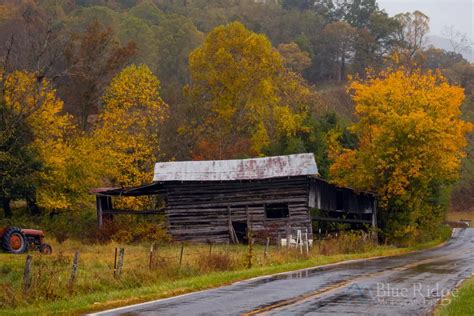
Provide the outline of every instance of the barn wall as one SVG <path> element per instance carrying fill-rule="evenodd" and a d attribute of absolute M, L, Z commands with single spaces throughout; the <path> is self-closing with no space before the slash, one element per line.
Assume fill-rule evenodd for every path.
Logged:
<path fill-rule="evenodd" d="M 333 219 L 341 222 L 341 214 L 348 214 L 351 220 L 368 220 L 366 215 L 371 215 L 372 219 L 371 223 L 375 227 L 377 223 L 375 197 L 371 194 L 355 192 L 347 188 L 338 188 L 320 179 L 308 176 L 294 176 L 290 177 L 255 180 L 209 181 L 174 181 L 156 182 L 147 186 L 125 189 L 100 190 L 97 196 L 97 214 L 99 228 L 102 224 L 104 215 L 112 219 L 112 214 L 157 214 L 161 211 L 141 211 L 113 210 L 111 200 L 115 196 L 161 195 L 166 201 L 165 211 L 169 232 L 178 240 L 226 242 L 230 239 L 230 228 L 233 222 L 244 223 L 255 233 L 256 237 L 285 237 L 288 226 L 293 230 L 299 229 L 308 230 L 309 235 L 313 234 L 309 210 L 314 208 L 327 211 L 326 218 L 314 219 L 329 221 Z M 289 216 L 284 218 L 267 218 L 264 206 L 274 203 L 284 203 L 288 205 Z"/>
<path fill-rule="evenodd" d="M 283 238 L 288 221 L 293 229 L 307 229 L 311 235 L 311 222 L 308 211 L 309 178 L 304 177 L 297 177 L 252 181 L 198 182 L 166 183 L 166 192 L 167 202 L 166 211 L 169 230 L 175 239 L 180 240 L 226 242 L 230 239 L 229 228 L 229 221 L 246 223 L 258 237 L 270 233 L 273 237 L 279 233 Z M 289 218 L 267 218 L 265 214 L 265 205 L 273 203 L 288 203 L 289 209 Z"/>
<path fill-rule="evenodd" d="M 367 214 L 371 214 L 373 210 L 374 197 L 365 193 L 357 193 L 348 188 L 341 188 L 337 187 L 319 179 L 313 178 L 310 185 L 309 202 L 310 207 L 332 212 L 338 211 L 348 213 Z"/>

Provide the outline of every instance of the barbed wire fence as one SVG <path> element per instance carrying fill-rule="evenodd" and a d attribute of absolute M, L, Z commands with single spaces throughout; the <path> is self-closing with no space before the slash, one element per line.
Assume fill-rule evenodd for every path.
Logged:
<path fill-rule="evenodd" d="M 129 254 L 126 247 L 113 247 L 112 264 L 107 265 L 113 278 L 120 279 L 122 275 L 129 267 L 136 269 L 159 270 L 161 266 L 176 265 L 178 271 L 185 265 L 190 262 L 190 257 L 194 260 L 191 264 L 196 264 L 196 259 L 212 260 L 213 256 L 229 256 L 237 253 L 233 251 L 231 244 L 216 244 L 209 240 L 206 244 L 190 244 L 186 242 L 177 243 L 174 247 L 165 246 L 161 247 L 159 243 L 151 243 L 150 247 L 137 255 L 136 250 Z M 47 266 L 42 258 L 35 259 L 32 255 L 27 255 L 24 266 L 22 287 L 24 296 L 28 297 L 30 291 L 34 285 L 39 283 L 46 274 L 53 276 L 66 276 L 65 286 L 69 294 L 73 294 L 77 280 L 86 275 L 82 270 L 85 265 L 81 263 L 81 251 L 75 251 L 72 258 L 60 257 L 54 260 L 62 261 L 57 265 Z M 304 243 L 301 233 L 297 234 L 296 241 L 290 237 L 289 241 L 294 243 L 291 247 L 287 244 L 283 248 L 280 241 L 274 246 L 270 246 L 270 237 L 267 236 L 257 252 L 254 246 L 255 240 L 253 232 L 249 230 L 247 250 L 237 252 L 241 255 L 245 254 L 245 263 L 243 267 L 252 268 L 257 257 L 261 257 L 260 264 L 268 264 L 272 253 L 289 252 L 291 248 L 296 253 L 308 257 L 311 246 L 308 242 Z"/>

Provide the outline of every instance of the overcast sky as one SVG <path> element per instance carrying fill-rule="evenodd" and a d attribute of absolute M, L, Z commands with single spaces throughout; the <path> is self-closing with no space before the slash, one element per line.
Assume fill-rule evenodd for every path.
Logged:
<path fill-rule="evenodd" d="M 473 0 L 378 0 L 379 6 L 384 9 L 390 16 L 403 12 L 411 12 L 418 10 L 430 17 L 430 27 L 432 35 L 443 35 L 443 28 L 448 27 L 452 25 L 457 30 L 468 35 L 470 41 L 474 40 L 473 21 L 474 11 Z"/>

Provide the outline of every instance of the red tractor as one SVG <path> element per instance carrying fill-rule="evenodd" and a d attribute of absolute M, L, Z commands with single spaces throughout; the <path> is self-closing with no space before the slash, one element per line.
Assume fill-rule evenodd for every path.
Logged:
<path fill-rule="evenodd" d="M 43 231 L 39 230 L 29 229 L 22 229 L 15 227 L 5 227 L 0 229 L 0 242 L 1 248 L 10 253 L 16 254 L 20 254 L 25 252 L 29 250 L 38 250 L 44 254 L 52 254 L 52 247 L 48 244 L 44 242 L 44 235 Z"/>

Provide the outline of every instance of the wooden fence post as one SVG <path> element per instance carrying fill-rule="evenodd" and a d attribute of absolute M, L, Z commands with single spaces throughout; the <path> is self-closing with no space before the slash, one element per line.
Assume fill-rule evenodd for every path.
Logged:
<path fill-rule="evenodd" d="M 80 254 L 80 252 L 78 251 L 76 251 L 74 256 L 73 261 L 72 269 L 69 281 L 68 282 L 68 289 L 70 293 L 72 293 L 75 280 L 76 280 L 78 267 L 78 262 Z"/>
<path fill-rule="evenodd" d="M 32 257 L 31 255 L 27 255 L 24 269 L 23 282 L 23 290 L 25 295 L 27 295 L 31 285 L 31 271 Z"/>
<path fill-rule="evenodd" d="M 151 270 L 153 268 L 154 256 L 154 243 L 152 243 L 150 248 L 149 259 L 149 269 Z"/>
<path fill-rule="evenodd" d="M 302 232 L 299 228 L 297 231 L 297 245 L 299 246 L 300 250 L 300 254 L 303 254 L 303 247 Z"/>
<path fill-rule="evenodd" d="M 183 254 L 184 250 L 184 243 L 181 243 L 181 247 L 179 261 L 179 267 L 181 267 L 182 263 Z"/>
<path fill-rule="evenodd" d="M 121 275 L 123 269 L 124 259 L 124 253 L 125 249 L 124 248 L 120 248 L 118 258 L 117 266 L 116 271 L 116 275 L 117 277 Z"/>
<path fill-rule="evenodd" d="M 290 246 L 291 234 L 291 226 L 289 221 L 287 222 L 286 233 L 286 238 L 287 248 L 289 251 Z"/>
<path fill-rule="evenodd" d="M 319 226 L 318 232 L 319 236 L 318 240 L 319 238 L 318 245 L 318 249 L 320 255 L 321 253 L 321 237 L 322 239 L 321 233 L 321 229 Z"/>
<path fill-rule="evenodd" d="M 252 221 L 252 217 L 250 217 L 249 220 L 250 226 L 248 226 L 248 233 L 247 231 L 248 237 L 248 249 L 247 260 L 248 258 L 247 267 L 248 269 L 252 268 L 253 254 L 253 234 L 252 227 L 253 229 Z M 248 211 L 248 206 L 247 209 Z"/>
<path fill-rule="evenodd" d="M 213 247 L 212 241 L 210 241 L 209 246 L 209 259 L 211 257 L 212 253 L 212 245 Z"/>
<path fill-rule="evenodd" d="M 306 251 L 306 255 L 309 255 L 309 241 L 308 236 L 308 232 L 306 229 L 305 236 Z"/>
<path fill-rule="evenodd" d="M 117 259 L 118 251 L 116 246 L 115 248 L 114 263 L 114 269 L 113 274 L 114 272 L 114 278 L 117 274 Z"/>
<path fill-rule="evenodd" d="M 267 258 L 269 245 L 270 241 L 270 237 L 267 237 L 266 242 L 264 254 L 264 259 L 266 260 Z"/>

